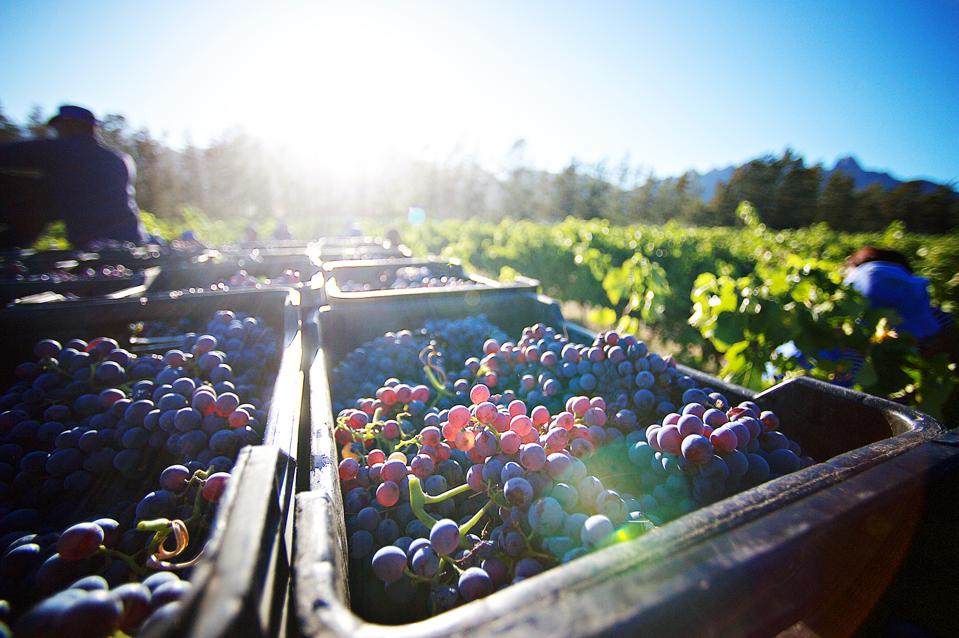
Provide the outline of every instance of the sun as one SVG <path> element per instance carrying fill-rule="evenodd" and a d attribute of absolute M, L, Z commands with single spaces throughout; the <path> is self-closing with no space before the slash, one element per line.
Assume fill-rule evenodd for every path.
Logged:
<path fill-rule="evenodd" d="M 458 115 L 456 85 L 449 79 L 455 75 L 440 53 L 431 49 L 428 40 L 404 32 L 390 24 L 389 15 L 378 12 L 359 22 L 356 15 L 325 13 L 315 21 L 305 20 L 300 24 L 278 23 L 262 27 L 255 48 L 241 55 L 231 66 L 226 89 L 239 97 L 238 118 L 242 126 L 303 160 L 321 166 L 340 170 L 393 154 L 417 152 L 428 146 L 451 145 L 469 129 L 469 122 Z"/>

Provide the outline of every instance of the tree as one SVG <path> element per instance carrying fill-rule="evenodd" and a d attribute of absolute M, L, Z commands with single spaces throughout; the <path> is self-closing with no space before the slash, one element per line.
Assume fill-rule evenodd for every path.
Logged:
<path fill-rule="evenodd" d="M 44 116 L 42 109 L 39 105 L 34 105 L 31 109 L 27 117 L 27 122 L 25 127 L 31 138 L 36 139 L 45 139 L 51 136 L 51 133 L 47 123 L 48 118 Z"/>
<path fill-rule="evenodd" d="M 572 216 L 577 212 L 579 195 L 579 166 L 574 158 L 567 167 L 557 175 L 553 181 L 552 195 L 550 208 L 554 211 L 554 215 L 558 218 Z"/>
<path fill-rule="evenodd" d="M 22 131 L 18 125 L 4 114 L 2 109 L 2 105 L 0 105 L 0 144 L 18 141 L 23 137 Z"/>
<path fill-rule="evenodd" d="M 857 206 L 857 198 L 855 194 L 854 181 L 852 176 L 837 170 L 830 177 L 820 194 L 816 211 L 816 221 L 824 222 L 834 229 L 844 229 L 848 224 L 850 216 Z"/>
<path fill-rule="evenodd" d="M 767 224 L 773 228 L 793 228 L 807 225 L 814 221 L 822 178 L 821 168 L 817 166 L 806 168 L 801 158 L 785 166 L 778 186 L 776 190 L 773 205 L 769 212 Z"/>

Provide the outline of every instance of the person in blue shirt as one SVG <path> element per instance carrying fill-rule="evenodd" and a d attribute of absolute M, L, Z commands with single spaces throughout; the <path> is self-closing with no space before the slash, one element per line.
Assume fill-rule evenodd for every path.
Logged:
<path fill-rule="evenodd" d="M 894 309 L 901 320 L 895 327 L 899 331 L 913 335 L 921 347 L 932 339 L 950 331 L 955 327 L 951 316 L 931 304 L 928 279 L 915 275 L 906 256 L 897 251 L 866 246 L 851 255 L 846 261 L 844 267 L 844 282 L 858 291 L 875 307 Z"/>
<path fill-rule="evenodd" d="M 16 205 L 17 197 L 3 197 L 5 204 L 0 207 L 0 221 L 8 230 L 2 235 L 5 245 L 25 247 L 34 241 L 49 221 L 61 220 L 65 223 L 67 238 L 75 248 L 84 248 L 94 242 L 108 240 L 141 244 L 145 238 L 134 191 L 135 167 L 130 157 L 107 147 L 96 137 L 97 121 L 90 110 L 74 105 L 63 105 L 48 124 L 58 133 L 56 139 L 33 140 L 0 146 L 0 171 L 33 173 L 33 182 L 42 192 L 42 204 L 24 208 Z"/>
<path fill-rule="evenodd" d="M 925 356 L 932 356 L 945 351 L 952 362 L 959 364 L 959 343 L 954 322 L 950 315 L 932 304 L 928 290 L 929 281 L 914 274 L 906 256 L 897 251 L 866 246 L 849 256 L 843 266 L 844 282 L 864 296 L 873 307 L 893 309 L 899 317 L 899 322 L 893 327 L 902 336 L 908 335 L 915 339 L 920 352 Z M 836 348 L 816 353 L 816 358 L 842 364 L 842 371 L 835 374 L 831 382 L 847 387 L 852 386 L 859 371 L 865 363 L 865 355 L 850 348 Z M 815 365 L 791 342 L 780 347 L 779 352 L 782 356 L 794 358 L 802 367 L 811 370 Z"/>

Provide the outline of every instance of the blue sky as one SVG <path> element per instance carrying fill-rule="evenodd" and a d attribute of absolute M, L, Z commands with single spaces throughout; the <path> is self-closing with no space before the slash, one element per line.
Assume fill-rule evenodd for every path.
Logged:
<path fill-rule="evenodd" d="M 22 119 L 34 103 L 49 111 L 64 100 L 84 104 L 99 112 L 118 112 L 179 144 L 187 136 L 200 144 L 237 126 L 296 151 L 308 160 L 327 161 L 396 152 L 442 155 L 456 151 L 500 164 L 515 139 L 526 139 L 525 155 L 515 160 L 555 170 L 574 156 L 586 162 L 607 158 L 614 165 L 625 156 L 659 175 L 673 175 L 689 168 L 704 170 L 792 147 L 812 161 L 830 162 L 852 152 L 867 166 L 888 169 L 898 176 L 959 180 L 959 2 L 500 2 L 236 2 L 167 0 L 163 2 L 0 2 L 0 103 L 7 114 Z"/>

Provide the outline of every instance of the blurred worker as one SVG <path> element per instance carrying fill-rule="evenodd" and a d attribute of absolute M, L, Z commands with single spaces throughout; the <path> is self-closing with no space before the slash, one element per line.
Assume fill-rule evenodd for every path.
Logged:
<path fill-rule="evenodd" d="M 932 356 L 945 351 L 953 362 L 959 364 L 959 337 L 952 317 L 931 304 L 928 288 L 929 280 L 914 275 L 907 257 L 898 251 L 865 246 L 849 256 L 843 266 L 845 284 L 852 287 L 865 297 L 873 307 L 895 310 L 901 320 L 894 327 L 899 335 L 915 337 L 920 353 L 926 356 Z M 848 347 L 838 347 L 816 353 L 816 360 L 837 363 L 837 370 L 832 377 L 832 383 L 852 388 L 858 373 L 866 362 L 864 354 Z M 781 356 L 794 358 L 802 368 L 811 370 L 815 365 L 790 342 L 777 349 Z"/>
<path fill-rule="evenodd" d="M 928 288 L 929 282 L 926 278 L 915 276 L 907 257 L 898 251 L 866 246 L 851 255 L 844 264 L 845 283 L 856 289 L 875 307 L 894 309 L 902 321 L 894 328 L 916 338 L 922 352 L 930 354 L 946 350 L 955 361 L 957 353 L 954 322 L 951 316 L 931 304 Z"/>
<path fill-rule="evenodd" d="M 273 239 L 278 240 L 291 240 L 292 236 L 286 223 L 282 222 L 279 222 L 276 227 L 273 234 Z"/>
<path fill-rule="evenodd" d="M 97 121 L 92 112 L 79 106 L 63 105 L 48 123 L 57 133 L 56 139 L 33 140 L 0 146 L 0 170 L 9 176 L 13 172 L 32 172 L 34 193 L 31 206 L 22 206 L 23 198 L 6 193 L 0 206 L 0 223 L 7 227 L 2 240 L 8 245 L 27 246 L 35 240 L 48 222 L 61 220 L 65 223 L 67 238 L 75 248 L 84 248 L 100 239 L 143 244 L 144 236 L 134 192 L 135 166 L 129 156 L 106 147 L 97 137 Z M 4 188 L 12 190 L 20 187 L 4 178 Z"/>
<path fill-rule="evenodd" d="M 400 246 L 401 240 L 399 231 L 395 228 L 390 228 L 385 235 L 385 239 L 388 243 L 390 247 L 395 248 Z"/>

